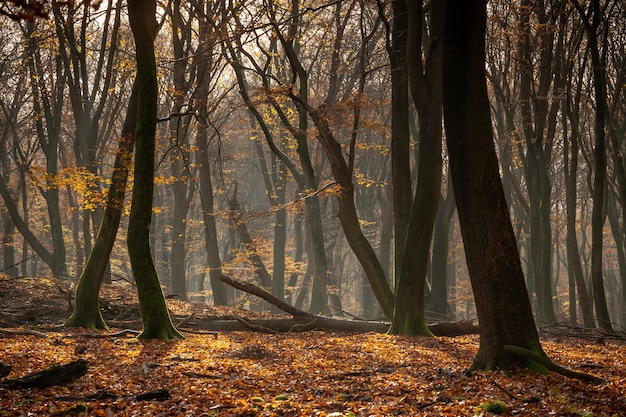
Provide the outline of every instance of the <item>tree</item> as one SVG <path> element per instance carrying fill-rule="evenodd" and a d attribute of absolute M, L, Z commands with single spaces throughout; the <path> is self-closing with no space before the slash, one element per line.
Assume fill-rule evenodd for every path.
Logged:
<path fill-rule="evenodd" d="M 407 1 L 408 28 L 406 45 L 407 69 L 411 95 L 418 113 L 419 123 L 419 149 L 417 165 L 417 185 L 410 207 L 406 229 L 396 229 L 396 239 L 400 239 L 402 254 L 397 260 L 395 277 L 396 285 L 396 295 L 393 318 L 390 332 L 408 335 L 420 334 L 431 335 L 430 331 L 426 328 L 424 314 L 424 294 L 432 237 L 439 199 L 442 173 L 441 90 L 440 45 L 439 41 L 441 28 L 441 2 L 432 3 L 430 10 L 430 39 L 423 39 L 423 6 L 421 0 Z M 403 173 L 410 183 L 410 170 Z M 426 51 L 422 53 L 423 43 L 427 43 Z M 406 143 L 404 153 L 408 154 L 408 145 Z M 396 15 L 394 20 L 403 18 Z M 421 59 L 425 55 L 425 64 Z"/>
<path fill-rule="evenodd" d="M 592 194 L 593 201 L 592 218 L 591 281 L 597 320 L 600 327 L 604 329 L 612 330 L 604 288 L 603 265 L 603 230 L 606 218 L 605 199 L 605 192 L 607 172 L 606 139 L 606 76 L 605 71 L 607 47 L 608 29 L 603 23 L 604 8 L 601 7 L 599 0 L 593 0 L 590 5 L 589 11 L 585 12 L 581 4 L 576 0 L 572 0 L 581 17 L 587 34 L 592 64 L 595 105 L 595 115 L 594 134 L 595 140 L 593 152 L 594 162 L 594 172 Z"/>
<path fill-rule="evenodd" d="M 522 130 L 526 146 L 526 152 L 523 157 L 525 177 L 528 189 L 530 232 L 529 279 L 532 290 L 537 294 L 537 314 L 540 321 L 550 324 L 556 322 L 552 293 L 552 234 L 550 218 L 551 210 L 551 184 L 548 169 L 550 164 L 552 144 L 554 137 L 557 112 L 560 104 L 558 100 L 548 101 L 550 88 L 558 90 L 562 81 L 558 69 L 553 67 L 554 55 L 560 55 L 563 51 L 553 51 L 555 32 L 548 24 L 548 13 L 545 7 L 532 8 L 529 0 L 523 0 L 520 9 L 520 35 L 518 40 L 520 84 L 519 94 Z M 533 28 L 531 18 L 536 13 L 538 17 L 537 31 L 539 40 L 531 43 Z M 539 82 L 535 82 L 534 73 L 538 73 Z M 533 49 L 538 49 L 538 57 L 533 55 Z"/>
<path fill-rule="evenodd" d="M 544 355 L 539 340 L 525 283 L 515 238 L 499 173 L 499 168 L 494 145 L 485 74 L 486 1 L 480 0 L 467 0 L 462 2 L 446 0 L 444 12 L 442 71 L 444 117 L 450 168 L 466 257 L 480 325 L 480 347 L 472 366 L 473 369 L 510 369 L 515 356 L 504 349 L 505 345 L 514 345 Z M 530 367 L 537 366 L 532 360 L 527 359 L 523 362 Z"/>
<path fill-rule="evenodd" d="M 122 213 L 127 181 L 130 167 L 132 162 L 138 102 L 137 86 L 134 82 L 129 102 L 125 122 L 120 136 L 120 140 L 116 156 L 104 214 L 93 247 L 86 264 L 78 280 L 74 298 L 74 306 L 72 314 L 64 324 L 65 327 L 81 327 L 94 329 L 109 330 L 102 316 L 99 303 L 99 292 L 117 234 Z"/>
<path fill-rule="evenodd" d="M 208 133 L 209 125 L 214 126 L 210 121 L 213 107 L 209 107 L 210 93 L 215 87 L 210 85 L 210 80 L 220 78 L 211 76 L 219 73 L 220 69 L 213 58 L 214 39 L 216 38 L 216 26 L 208 19 L 209 13 L 213 16 L 218 15 L 217 8 L 221 8 L 221 4 L 201 1 L 194 3 L 194 10 L 200 19 L 198 28 L 199 44 L 195 59 L 198 76 L 196 82 L 196 88 L 193 95 L 193 105 L 198 114 L 198 119 L 196 135 L 197 154 L 199 179 L 199 195 L 204 226 L 205 243 L 209 273 L 209 282 L 212 292 L 214 304 L 218 306 L 227 305 L 228 301 L 225 286 L 217 277 L 222 274 L 217 232 L 212 174 L 208 155 L 210 139 Z M 204 279 L 198 291 L 204 291 Z M 219 135 L 219 130 L 215 128 L 213 136 Z M 221 98 L 215 101 L 220 102 Z"/>
<path fill-rule="evenodd" d="M 128 5 L 129 19 L 135 41 L 137 68 L 137 85 L 138 91 L 137 124 L 135 134 L 135 146 L 134 183 L 127 241 L 130 260 L 139 298 L 140 308 L 144 328 L 138 338 L 143 339 L 157 338 L 166 340 L 183 337 L 172 324 L 150 250 L 150 229 L 154 183 L 154 172 L 158 93 L 156 64 L 154 46 L 156 2 L 152 0 L 129 0 Z"/>

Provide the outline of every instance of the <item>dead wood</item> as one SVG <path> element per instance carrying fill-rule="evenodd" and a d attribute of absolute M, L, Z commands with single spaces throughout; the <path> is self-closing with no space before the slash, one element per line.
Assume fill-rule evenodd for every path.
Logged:
<path fill-rule="evenodd" d="M 39 371 L 23 377 L 12 379 L 8 379 L 2 382 L 1 387 L 13 389 L 18 388 L 46 388 L 52 386 L 65 384 L 73 381 L 81 377 L 87 373 L 88 365 L 87 360 L 82 359 L 62 365 L 54 365 Z"/>
<path fill-rule="evenodd" d="M 251 283 L 239 281 L 224 275 L 220 275 L 218 278 L 223 282 L 235 288 L 261 298 L 282 310 L 294 316 L 303 317 L 313 317 L 313 314 L 300 310 L 279 299 L 270 293 Z"/>
<path fill-rule="evenodd" d="M 322 316 L 309 313 L 296 308 L 279 299 L 263 289 L 251 283 L 239 281 L 227 276 L 222 275 L 218 278 L 223 282 L 240 290 L 259 297 L 293 316 L 289 319 L 249 320 L 242 321 L 235 317 L 236 322 L 223 320 L 205 321 L 198 317 L 189 322 L 204 330 L 235 330 L 256 329 L 252 326 L 260 326 L 255 330 L 282 332 L 317 330 L 323 330 L 357 332 L 371 332 L 386 333 L 389 328 L 389 322 L 357 320 L 352 320 Z M 436 336 L 455 336 L 478 333 L 478 327 L 468 320 L 454 323 L 437 323 L 429 326 L 430 331 Z"/>
<path fill-rule="evenodd" d="M 0 328 L 0 333 L 6 334 L 19 335 L 31 335 L 43 338 L 45 338 L 48 336 L 44 333 L 40 332 L 30 329 L 22 329 L 24 330 L 16 329 L 10 329 Z"/>

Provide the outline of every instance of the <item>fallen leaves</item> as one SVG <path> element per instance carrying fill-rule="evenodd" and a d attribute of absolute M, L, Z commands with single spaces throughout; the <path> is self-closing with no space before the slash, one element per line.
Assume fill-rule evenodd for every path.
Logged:
<path fill-rule="evenodd" d="M 52 364 L 84 359 L 90 363 L 88 374 L 72 383 L 43 389 L 0 389 L 0 415 L 63 415 L 84 403 L 90 416 L 137 416 L 141 415 L 182 416 L 316 416 L 444 415 L 461 416 L 487 415 L 486 404 L 501 402 L 508 409 L 502 415 L 579 415 L 609 416 L 618 415 L 625 409 L 626 345 L 621 341 L 609 341 L 602 345 L 573 344 L 567 341 L 544 342 L 544 348 L 555 360 L 573 367 L 595 365 L 594 373 L 607 380 L 606 384 L 594 385 L 553 374 L 545 376 L 527 372 L 507 376 L 499 372 L 466 372 L 477 350 L 478 338 L 474 336 L 451 338 L 411 338 L 374 334 L 349 334 L 314 332 L 287 334 L 261 334 L 249 332 L 230 332 L 213 335 L 189 335 L 185 340 L 172 343 L 156 341 L 139 342 L 130 335 L 120 338 L 93 338 L 70 332 L 53 332 L 45 339 L 25 334 L 10 334 L 0 339 L 1 362 L 12 366 L 11 377 L 22 376 Z"/>
<path fill-rule="evenodd" d="M 591 373 L 607 381 L 603 384 L 592 384 L 552 374 L 546 376 L 525 371 L 511 375 L 495 372 L 466 372 L 478 349 L 478 336 L 426 338 L 411 338 L 371 333 L 360 334 L 312 332 L 273 334 L 235 331 L 206 334 L 188 333 L 186 339 L 178 342 L 138 341 L 134 331 L 118 328 L 108 335 L 77 330 L 43 332 L 19 326 L 36 321 L 44 326 L 61 322 L 68 316 L 68 296 L 72 291 L 48 280 L 30 279 L 1 279 L 0 284 L 0 322 L 11 331 L 0 334 L 0 362 L 12 368 L 6 378 L 18 378 L 41 370 L 54 364 L 63 364 L 82 359 L 89 363 L 88 373 L 71 383 L 40 389 L 0 389 L 0 416 L 45 416 L 84 415 L 105 417 L 124 416 L 471 416 L 491 415 L 480 406 L 500 401 L 509 409 L 501 415 L 540 416 L 622 416 L 626 407 L 626 342 L 620 337 L 562 326 L 544 330 L 543 348 L 554 361 L 571 369 Z M 109 321 L 138 318 L 136 298 L 128 288 L 113 285 L 104 287 L 103 307 Z M 181 317 L 200 314 L 217 318 L 235 314 L 247 319 L 274 318 L 270 314 L 212 307 L 202 304 L 168 300 L 168 306 Z"/>

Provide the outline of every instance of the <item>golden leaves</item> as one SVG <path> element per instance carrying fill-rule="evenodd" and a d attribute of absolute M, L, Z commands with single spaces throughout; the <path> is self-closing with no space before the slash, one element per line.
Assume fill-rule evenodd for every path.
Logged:
<path fill-rule="evenodd" d="M 139 342 L 131 338 L 96 339 L 51 332 L 46 340 L 29 336 L 11 336 L 0 339 L 1 361 L 14 366 L 13 378 L 54 363 L 76 359 L 76 345 L 84 346 L 82 357 L 90 362 L 90 371 L 85 377 L 65 386 L 27 392 L 0 389 L 0 412 L 9 415 L 52 415 L 75 406 L 77 402 L 59 399 L 71 396 L 88 396 L 97 392 L 111 393 L 115 398 L 86 400 L 90 415 L 100 416 L 153 415 L 280 416 L 435 415 L 440 416 L 485 415 L 497 405 L 505 404 L 508 410 L 504 415 L 619 415 L 624 402 L 626 371 L 622 365 L 626 354 L 626 345 L 622 340 L 595 346 L 590 350 L 571 341 L 546 342 L 547 351 L 558 361 L 577 358 L 603 364 L 598 373 L 610 383 L 598 386 L 586 384 L 556 375 L 545 376 L 532 373 L 508 375 L 498 372 L 466 372 L 478 348 L 478 338 L 474 336 L 451 338 L 398 337 L 380 334 L 339 334 L 316 332 L 267 335 L 248 332 L 224 332 L 217 336 L 193 335 L 176 343 L 156 341 Z M 163 401 L 135 401 L 132 395 L 168 389 L 170 398 Z M 615 363 L 605 361 L 607 357 L 615 358 Z"/>

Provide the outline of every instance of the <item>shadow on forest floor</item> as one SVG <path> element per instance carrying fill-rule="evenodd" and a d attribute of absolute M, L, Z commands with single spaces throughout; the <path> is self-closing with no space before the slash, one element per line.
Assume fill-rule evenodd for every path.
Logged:
<path fill-rule="evenodd" d="M 626 408 L 626 341 L 619 335 L 608 337 L 592 331 L 580 331 L 564 326 L 555 326 L 542 332 L 544 350 L 556 361 L 570 368 L 592 373 L 608 381 L 603 384 L 592 384 L 554 374 L 541 375 L 525 371 L 511 375 L 495 372 L 466 372 L 478 348 L 477 335 L 433 338 L 391 336 L 378 333 L 309 332 L 270 334 L 246 331 L 215 332 L 211 334 L 187 334 L 187 339 L 177 342 L 139 341 L 128 334 L 94 336 L 79 329 L 69 329 L 41 334 L 0 334 L 0 361 L 12 367 L 9 377 L 20 377 L 57 363 L 85 360 L 89 367 L 85 375 L 68 384 L 40 389 L 18 389 L 0 388 L 0 415 L 88 415 L 101 416 L 152 415 L 261 416 L 350 416 L 413 415 L 462 416 L 488 415 L 485 408 L 499 400 L 507 407 L 503 415 L 547 416 L 621 416 Z M 71 309 L 72 291 L 68 282 L 37 278 L 0 278 L 0 328 L 49 328 L 64 321 Z M 137 320 L 139 316 L 136 298 L 126 284 L 103 287 L 103 309 L 108 322 Z M 275 317 L 268 314 L 232 309 L 218 309 L 201 304 L 168 300 L 172 312 L 181 317 L 193 314 L 221 316 L 227 314 L 246 315 L 250 318 Z"/>

